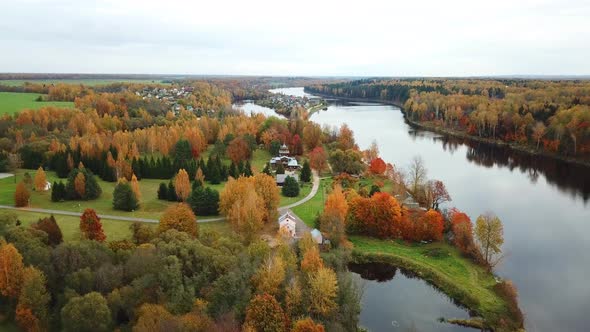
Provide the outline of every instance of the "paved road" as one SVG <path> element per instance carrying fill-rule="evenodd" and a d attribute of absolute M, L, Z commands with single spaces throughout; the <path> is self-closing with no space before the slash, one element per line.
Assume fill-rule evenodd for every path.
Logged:
<path fill-rule="evenodd" d="M 19 208 L 12 206 L 4 205 L 0 205 L 0 209 L 6 209 L 31 212 L 44 213 L 58 215 L 76 216 L 77 217 L 81 216 L 81 213 L 77 212 L 58 210 L 23 207 Z M 316 172 L 313 172 L 313 186 L 311 192 L 304 198 L 297 202 L 278 208 L 279 212 L 283 212 L 291 208 L 302 204 L 310 200 L 318 191 L 320 180 Z M 97 214 L 101 219 L 144 222 L 157 223 L 160 221 L 155 219 L 121 216 L 101 214 Z M 207 222 L 220 221 L 225 220 L 225 217 L 216 217 L 212 218 L 199 218 L 198 223 Z"/>

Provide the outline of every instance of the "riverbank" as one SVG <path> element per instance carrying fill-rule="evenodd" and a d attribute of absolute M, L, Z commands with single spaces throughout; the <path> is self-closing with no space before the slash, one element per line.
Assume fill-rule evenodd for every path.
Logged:
<path fill-rule="evenodd" d="M 537 156 L 554 159 L 573 164 L 590 167 L 590 160 L 583 160 L 579 158 L 565 156 L 547 151 L 540 151 L 530 146 L 511 142 L 507 142 L 496 139 L 485 138 L 471 135 L 461 131 L 442 127 L 430 122 L 420 122 L 410 119 L 405 111 L 401 103 L 377 99 L 361 98 L 349 98 L 323 94 L 312 92 L 307 92 L 323 98 L 331 98 L 345 101 L 358 102 L 372 102 L 395 106 L 399 108 L 403 114 L 406 122 L 411 126 L 419 129 L 431 131 L 446 135 L 500 147 L 508 148 L 516 152 L 528 154 L 533 156 Z"/>
<path fill-rule="evenodd" d="M 350 236 L 350 240 L 354 246 L 352 257 L 353 263 L 365 263 L 374 262 L 385 263 L 409 270 L 447 295 L 452 299 L 469 310 L 474 318 L 470 320 L 458 320 L 451 318 L 445 320 L 450 323 L 461 322 L 461 324 L 483 325 L 487 329 L 498 331 L 515 331 L 523 329 L 522 315 L 515 315 L 510 308 L 510 301 L 497 291 L 499 284 L 491 273 L 460 255 L 456 248 L 441 242 L 426 244 L 406 244 L 395 241 L 382 240 L 359 236 Z"/>

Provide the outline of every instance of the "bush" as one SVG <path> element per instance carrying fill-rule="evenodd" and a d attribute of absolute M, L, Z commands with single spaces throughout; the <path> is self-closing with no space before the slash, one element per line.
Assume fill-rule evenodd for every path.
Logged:
<path fill-rule="evenodd" d="M 287 197 L 297 197 L 299 194 L 300 188 L 298 183 L 293 177 L 289 176 L 287 176 L 285 180 L 284 184 L 282 188 L 282 194 Z"/>

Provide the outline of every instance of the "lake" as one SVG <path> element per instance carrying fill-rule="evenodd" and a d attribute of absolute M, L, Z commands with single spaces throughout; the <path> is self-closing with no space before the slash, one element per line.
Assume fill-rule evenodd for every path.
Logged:
<path fill-rule="evenodd" d="M 474 220 L 485 211 L 493 211 L 503 221 L 505 242 L 503 247 L 506 257 L 496 271 L 500 276 L 512 279 L 519 291 L 519 302 L 526 318 L 525 324 L 528 331 L 587 331 L 590 320 L 590 287 L 586 278 L 590 273 L 590 240 L 585 238 L 590 232 L 590 169 L 546 158 L 528 156 L 508 149 L 459 140 L 422 130 L 415 130 L 406 123 L 399 108 L 378 103 L 361 103 L 329 100 L 328 110 L 312 114 L 311 120 L 323 125 L 338 126 L 346 122 L 353 131 L 359 147 L 366 150 L 374 139 L 378 144 L 383 159 L 399 168 L 407 168 L 412 158 L 418 155 L 425 161 L 429 178 L 443 180 L 453 200 L 447 207 L 454 206 L 467 213 Z M 385 313 L 388 318 L 410 316 L 421 312 L 433 321 L 444 314 L 445 307 L 441 305 L 440 314 L 422 310 L 433 302 L 432 292 L 411 291 L 416 294 L 413 300 Z M 397 297 L 408 287 L 402 282 L 394 282 L 379 291 L 372 291 L 373 284 L 368 283 L 363 302 L 365 309 L 388 305 L 389 297 Z M 404 330 L 413 326 L 388 327 L 369 321 L 364 311 L 360 322 L 375 331 L 388 330 Z M 272 91 L 295 95 L 307 95 L 302 88 L 285 88 Z M 439 326 L 431 328 L 415 323 L 419 331 L 439 331 Z"/>

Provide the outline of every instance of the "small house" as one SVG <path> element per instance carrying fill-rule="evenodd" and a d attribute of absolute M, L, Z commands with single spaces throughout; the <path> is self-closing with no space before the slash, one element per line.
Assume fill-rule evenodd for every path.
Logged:
<path fill-rule="evenodd" d="M 287 146 L 283 143 L 280 148 L 279 151 L 279 155 L 282 156 L 289 156 L 290 152 Z"/>
<path fill-rule="evenodd" d="M 313 229 L 311 232 L 312 240 L 313 238 L 314 242 L 318 244 L 319 245 L 323 244 L 323 237 L 321 233 L 318 229 Z"/>
<path fill-rule="evenodd" d="M 288 211 L 282 215 L 278 218 L 279 228 L 281 230 L 290 235 L 291 237 L 295 237 L 296 233 L 296 220 L 294 216 Z"/>

